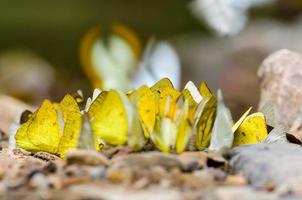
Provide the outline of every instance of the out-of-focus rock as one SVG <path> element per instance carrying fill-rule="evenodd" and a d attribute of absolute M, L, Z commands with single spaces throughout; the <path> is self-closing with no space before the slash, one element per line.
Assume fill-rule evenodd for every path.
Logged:
<path fill-rule="evenodd" d="M 225 187 L 219 187 L 215 189 L 216 190 L 204 194 L 203 198 L 201 199 L 210 200 L 256 200 L 254 199 L 261 200 L 272 200 L 279 199 L 277 195 L 263 191 L 258 191 L 250 187 L 244 186 L 229 186 Z"/>
<path fill-rule="evenodd" d="M 250 145 L 238 147 L 234 149 L 229 152 L 230 160 L 230 165 L 235 173 L 241 174 L 246 178 L 248 183 L 252 184 L 253 186 L 258 187 L 265 189 L 270 190 L 274 189 L 281 190 L 286 193 L 290 191 L 294 188 L 296 188 L 302 184 L 302 150 L 301 146 L 295 144 L 287 143 L 285 144 L 264 144 Z M 286 191 L 283 190 L 286 188 Z"/>
<path fill-rule="evenodd" d="M 131 154 L 127 156 L 123 156 L 117 157 L 118 158 L 112 160 L 114 166 L 134 166 L 138 168 L 147 169 L 149 169 L 155 166 L 159 166 L 162 167 L 167 170 L 170 170 L 174 168 L 181 169 L 183 169 L 183 166 L 179 159 L 174 155 L 166 155 L 159 152 L 147 152 L 143 154 L 137 153 Z"/>
<path fill-rule="evenodd" d="M 151 200 L 156 199 L 161 200 L 165 199 L 166 200 L 173 200 L 184 199 L 184 195 L 179 191 L 175 189 L 158 187 L 153 187 L 148 189 L 142 190 L 135 190 L 119 185 L 115 185 L 101 184 L 97 185 L 89 184 L 81 184 L 79 185 L 75 185 L 70 187 L 65 191 L 57 193 L 58 197 L 54 196 L 54 199 L 61 198 L 63 199 L 67 198 L 72 200 L 89 199 L 107 199 L 116 200 L 120 199 L 129 200 Z"/>
<path fill-rule="evenodd" d="M 181 162 L 182 162 L 184 170 L 187 171 L 193 171 L 199 169 L 200 169 L 206 166 L 208 158 L 208 154 L 207 154 L 204 152 L 184 152 L 180 154 L 179 153 L 178 157 Z"/>
<path fill-rule="evenodd" d="M 97 179 L 103 179 L 106 173 L 106 168 L 103 166 L 94 166 L 84 165 L 80 165 L 74 164 L 76 165 L 70 165 L 65 167 L 65 174 L 66 174 L 71 177 L 88 177 L 88 178 L 96 180 Z"/>
<path fill-rule="evenodd" d="M 109 163 L 109 159 L 108 161 L 107 157 L 100 153 L 95 151 L 76 149 L 78 150 L 74 150 L 68 151 L 66 156 L 67 160 L 67 164 L 73 164 L 88 165 L 92 165 L 97 166 L 95 165 L 107 166 Z"/>
<path fill-rule="evenodd" d="M 224 183 L 228 185 L 246 185 L 247 183 L 246 178 L 242 177 L 244 176 L 238 175 L 228 175 L 225 180 Z"/>
<path fill-rule="evenodd" d="M 11 124 L 17 120 L 18 116 L 20 116 L 24 110 L 31 110 L 35 109 L 33 107 L 26 104 L 21 101 L 9 96 L 4 95 L 0 95 L 0 111 L 1 109 L 0 116 L 0 130 L 2 130 L 8 137 L 9 128 Z"/>
<path fill-rule="evenodd" d="M 287 50 L 281 50 L 272 54 L 267 58 L 263 62 L 259 69 L 258 74 L 261 80 L 261 94 L 259 107 L 262 107 L 265 103 L 270 101 L 273 103 L 275 112 L 274 115 L 276 124 L 281 124 L 289 128 L 289 129 L 297 138 L 302 139 L 302 87 L 301 89 L 302 81 L 302 54 L 294 52 Z"/>
<path fill-rule="evenodd" d="M 9 95 L 17 97 L 27 101 L 31 103 L 40 103 L 44 98 L 49 97 L 49 93 L 52 86 L 54 82 L 54 70 L 52 66 L 47 62 L 43 59 L 31 52 L 27 50 L 16 49 L 14 50 L 9 50 L 5 52 L 1 52 L 0 57 L 0 88 L 1 92 L 5 93 Z"/>
<path fill-rule="evenodd" d="M 122 156 L 118 156 L 112 159 L 109 167 L 106 174 L 106 178 L 111 181 L 117 183 L 133 184 L 137 185 L 137 181 L 143 177 L 147 179 L 143 185 L 147 185 L 155 183 L 160 185 L 163 187 L 169 187 L 176 183 L 176 179 L 179 179 L 180 173 L 184 168 L 182 163 L 177 156 L 173 155 L 166 155 L 159 152 L 148 152 L 144 153 L 135 153 L 127 155 Z"/>
<path fill-rule="evenodd" d="M 42 171 L 46 164 L 46 162 L 28 155 L 24 155 L 21 151 L 12 151 L 8 149 L 4 149 L 1 151 L 0 158 L 0 168 L 2 172 L 2 178 L 1 180 L 4 185 L 4 189 L 5 188 L 9 190 L 12 189 L 16 189 L 21 187 L 25 185 L 30 177 L 37 172 L 42 172 Z"/>
<path fill-rule="evenodd" d="M 42 173 L 36 173 L 30 178 L 29 185 L 30 187 L 34 189 L 45 191 L 49 189 L 49 183 L 48 179 L 46 175 Z"/>

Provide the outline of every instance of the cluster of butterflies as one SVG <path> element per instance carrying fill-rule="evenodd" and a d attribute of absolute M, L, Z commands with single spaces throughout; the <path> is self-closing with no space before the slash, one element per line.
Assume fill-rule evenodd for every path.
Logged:
<path fill-rule="evenodd" d="M 180 62 L 176 52 L 168 42 L 150 40 L 141 58 L 141 44 L 134 31 L 120 24 L 116 24 L 105 30 L 98 26 L 92 28 L 84 35 L 80 50 L 81 59 L 84 70 L 96 88 L 92 96 L 85 102 L 80 91 L 75 95 L 66 95 L 60 103 L 53 103 L 46 99 L 34 113 L 27 111 L 23 112 L 18 129 L 12 132 L 10 141 L 14 141 L 18 147 L 32 152 L 45 151 L 64 158 L 68 150 L 77 148 L 92 149 L 99 151 L 114 146 L 126 145 L 134 151 L 157 149 L 165 153 L 180 153 L 187 150 L 206 150 L 221 153 L 235 146 L 265 142 L 271 143 L 286 140 L 286 129 L 274 123 L 272 106 L 264 106 L 263 112 L 250 114 L 251 108 L 246 111 L 238 121 L 234 123 L 229 110 L 224 104 L 222 95 L 220 91 L 216 95 L 212 93 L 205 82 L 201 82 L 199 89 L 191 82 L 187 83 L 183 90 L 178 90 L 180 85 Z M 268 134 L 267 124 L 276 127 Z"/>
<path fill-rule="evenodd" d="M 18 147 L 32 152 L 43 151 L 58 155 L 63 158 L 68 150 L 77 148 L 94 149 L 98 151 L 115 146 L 126 145 L 134 151 L 146 150 L 146 148 L 157 149 L 165 153 L 180 153 L 187 150 L 207 150 L 219 153 L 239 145 L 260 143 L 265 141 L 268 135 L 266 119 L 263 113 L 259 112 L 250 114 L 251 108 L 246 111 L 238 121 L 234 124 L 229 109 L 225 106 L 220 90 L 216 95 L 211 92 L 205 82 L 201 82 L 200 87 L 196 87 L 192 82 L 188 82 L 182 91 L 175 89 L 169 79 L 164 78 L 150 87 L 144 85 L 136 89 L 124 92 L 115 89 L 102 91 L 97 88 L 92 95 L 85 103 L 81 95 L 73 96 L 67 94 L 60 103 L 53 103 L 46 99 L 34 113 L 26 111 L 21 115 L 20 126 L 14 136 Z"/>

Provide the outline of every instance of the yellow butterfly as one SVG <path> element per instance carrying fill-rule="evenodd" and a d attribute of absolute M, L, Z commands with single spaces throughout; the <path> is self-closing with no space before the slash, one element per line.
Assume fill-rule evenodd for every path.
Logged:
<path fill-rule="evenodd" d="M 201 85 L 200 89 L 200 93 L 203 98 L 203 99 L 199 104 L 195 114 L 194 127 L 196 130 L 196 146 L 198 150 L 202 150 L 206 149 L 209 145 L 210 144 L 211 134 L 214 123 L 215 117 L 216 117 L 217 101 L 216 97 L 212 94 L 210 90 L 205 83 L 206 82 L 202 82 Z"/>
<path fill-rule="evenodd" d="M 203 98 L 208 97 L 214 96 L 213 95 L 213 94 L 209 88 L 205 81 L 202 81 L 200 85 L 199 91 L 200 93 Z"/>
<path fill-rule="evenodd" d="M 163 117 L 165 113 L 166 113 L 168 117 L 173 118 L 175 117 L 176 111 L 176 105 L 179 98 L 181 94 L 178 90 L 176 90 L 171 82 L 168 78 L 163 78 L 155 84 L 150 88 L 153 93 L 155 94 L 157 103 L 157 113 L 161 116 L 159 117 Z M 169 102 L 169 106 L 167 108 L 167 99 L 170 98 Z"/>
<path fill-rule="evenodd" d="M 192 124 L 190 123 L 189 114 L 189 105 L 188 101 L 185 101 L 183 105 L 177 121 L 178 128 L 177 126 L 177 133 L 176 137 L 175 146 L 176 153 L 180 153 L 187 149 L 188 144 L 193 132 L 192 128 Z"/>
<path fill-rule="evenodd" d="M 255 144 L 263 142 L 266 138 L 268 134 L 267 131 L 265 119 L 264 115 L 262 113 L 258 112 L 259 113 L 254 113 L 246 117 L 244 117 L 242 121 L 238 127 L 232 128 L 235 130 L 234 135 L 233 147 L 242 145 L 247 144 Z"/>
<path fill-rule="evenodd" d="M 137 107 L 141 102 L 138 102 L 138 99 L 145 101 L 144 97 L 142 98 L 140 93 L 136 91 L 131 91 L 131 93 L 124 94 L 118 90 L 114 90 L 106 91 L 95 90 L 92 99 L 89 98 L 86 105 L 86 109 L 90 124 L 95 140 L 95 144 L 98 150 L 100 150 L 106 145 L 112 146 L 128 144 L 133 150 L 139 150 L 144 146 L 145 142 L 142 125 L 140 121 L 139 114 Z"/>
<path fill-rule="evenodd" d="M 128 138 L 128 126 L 129 128 L 127 112 L 120 92 L 116 90 L 111 90 L 107 92 L 101 92 L 92 103 L 87 112 L 94 135 L 97 140 L 103 140 L 106 144 L 111 145 L 122 145 L 126 143 Z M 96 141 L 97 145 L 100 141 Z"/>
<path fill-rule="evenodd" d="M 75 99 L 71 95 L 66 95 L 63 99 L 59 104 L 52 103 L 48 100 L 44 101 L 39 109 L 30 116 L 27 121 L 23 123 L 17 131 L 15 137 L 17 146 L 29 151 L 34 152 L 43 151 L 58 155 L 64 158 L 66 151 L 77 147 L 82 123 L 82 117 L 79 108 Z"/>
<path fill-rule="evenodd" d="M 189 81 L 185 86 L 181 93 L 182 97 L 188 101 L 189 105 L 189 118 L 191 123 L 193 123 L 196 110 L 197 110 L 198 105 L 202 100 L 203 98 L 197 88 L 194 84 L 193 82 Z"/>
<path fill-rule="evenodd" d="M 93 83 L 95 87 L 101 88 L 106 90 L 111 89 L 120 89 L 124 91 L 128 88 L 130 75 L 131 75 L 136 66 L 141 53 L 141 45 L 139 39 L 133 31 L 127 27 L 120 24 L 114 24 L 106 30 L 106 27 L 96 26 L 91 29 L 84 35 L 80 48 L 80 56 L 83 68 L 87 75 Z"/>
<path fill-rule="evenodd" d="M 126 109 L 128 122 L 128 136 L 127 145 L 133 150 L 137 151 L 142 149 L 146 143 L 145 135 L 143 134 L 150 134 L 147 132 L 143 132 L 148 130 L 144 124 L 143 120 L 148 120 L 149 118 L 152 122 L 152 113 L 148 111 L 148 106 L 144 107 L 141 105 L 144 103 L 148 103 L 147 100 L 145 92 L 149 93 L 144 89 L 150 89 L 146 87 L 142 87 L 136 91 L 133 91 L 130 93 L 125 94 L 120 92 L 120 94 L 122 98 L 123 103 Z M 153 109 L 154 117 L 155 119 L 155 105 Z M 151 108 L 153 104 L 149 104 L 149 108 Z M 153 128 L 151 123 L 147 124 L 149 125 Z M 151 90 L 150 93 L 152 94 Z"/>
<path fill-rule="evenodd" d="M 266 125 L 264 115 L 260 112 L 249 115 L 251 109 L 250 107 L 234 125 L 229 109 L 224 105 L 222 97 L 222 93 L 218 90 L 219 100 L 217 111 L 217 115 L 215 120 L 211 142 L 209 149 L 217 153 L 221 153 L 233 146 L 233 147 L 246 144 L 254 144 L 259 143 L 264 141 L 267 135 Z"/>
<path fill-rule="evenodd" d="M 132 92 L 129 96 L 129 97 L 134 103 L 136 107 L 136 109 L 138 113 L 139 119 L 141 123 L 143 130 L 145 138 L 149 138 L 149 133 L 154 131 L 153 130 L 155 125 L 156 115 L 156 107 L 157 105 L 156 98 L 153 92 L 146 86 L 144 85 L 142 86 L 136 90 L 132 91 Z"/>
<path fill-rule="evenodd" d="M 154 131 L 150 135 L 153 142 L 156 147 L 164 153 L 168 153 L 174 150 L 178 153 L 183 152 L 187 146 L 192 133 L 191 125 L 188 118 L 189 112 L 189 103 L 185 100 L 181 108 L 177 108 L 177 114 L 175 118 L 171 118 L 164 116 L 163 117 L 157 116 L 156 125 Z M 169 106 L 169 97 L 166 102 Z"/>

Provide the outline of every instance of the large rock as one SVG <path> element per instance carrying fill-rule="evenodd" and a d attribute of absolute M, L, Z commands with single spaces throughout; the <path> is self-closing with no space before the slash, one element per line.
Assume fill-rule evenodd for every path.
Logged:
<path fill-rule="evenodd" d="M 261 92 L 260 103 L 259 107 L 263 106 L 266 102 L 271 101 L 273 102 L 275 110 L 275 123 L 282 124 L 289 128 L 292 133 L 300 139 L 302 139 L 302 54 L 294 52 L 287 50 L 281 50 L 272 54 L 267 58 L 263 62 L 259 69 L 258 74 L 261 80 Z"/>
<path fill-rule="evenodd" d="M 246 177 L 248 182 L 254 186 L 257 187 L 269 189 L 270 188 L 286 188 L 286 192 L 293 191 L 299 193 L 300 198 L 302 195 L 299 191 L 302 191 L 302 149 L 300 145 L 288 143 L 286 144 L 261 144 L 244 146 L 238 147 L 234 149 L 229 152 L 230 160 L 230 165 L 235 173 L 239 173 Z"/>

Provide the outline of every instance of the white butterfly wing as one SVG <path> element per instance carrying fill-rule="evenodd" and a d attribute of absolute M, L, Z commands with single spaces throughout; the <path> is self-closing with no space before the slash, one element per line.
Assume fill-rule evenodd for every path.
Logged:
<path fill-rule="evenodd" d="M 231 148 L 233 143 L 234 135 L 232 130 L 233 122 L 231 115 L 230 110 L 224 105 L 221 91 L 219 89 L 218 92 L 218 96 L 217 94 L 218 100 L 217 113 L 212 132 L 210 145 L 209 150 L 218 153 L 222 153 L 227 150 Z"/>
<path fill-rule="evenodd" d="M 169 78 L 175 87 L 175 88 L 179 89 L 180 85 L 181 68 L 179 58 L 175 50 L 169 43 L 165 42 L 159 42 L 155 44 L 152 39 L 147 46 L 144 55 L 142 62 L 140 63 L 138 71 L 134 74 L 131 86 L 134 88 L 138 87 L 144 84 L 151 86 L 161 79 L 166 77 Z"/>
<path fill-rule="evenodd" d="M 190 8 L 193 14 L 199 19 L 206 22 L 210 27 L 220 35 L 224 35 L 233 36 L 238 34 L 244 27 L 247 21 L 247 10 L 252 7 L 259 6 L 273 2 L 275 0 L 195 0 L 190 4 Z"/>

